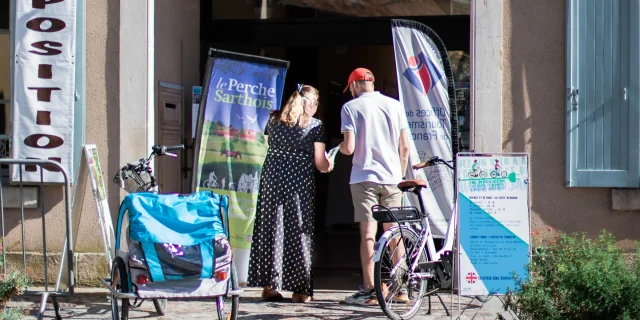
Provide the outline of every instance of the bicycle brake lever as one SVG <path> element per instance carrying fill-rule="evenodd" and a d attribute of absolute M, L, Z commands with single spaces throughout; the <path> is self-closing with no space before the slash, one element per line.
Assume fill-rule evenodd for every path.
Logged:
<path fill-rule="evenodd" d="M 166 152 L 163 154 L 174 158 L 178 157 L 177 156 L 177 155 L 173 153 Z"/>

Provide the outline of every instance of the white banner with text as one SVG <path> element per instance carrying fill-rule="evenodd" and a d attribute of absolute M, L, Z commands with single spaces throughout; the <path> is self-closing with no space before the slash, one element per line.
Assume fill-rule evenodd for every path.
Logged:
<path fill-rule="evenodd" d="M 453 160 L 449 98 L 447 90 L 447 81 L 441 56 L 434 43 L 421 28 L 420 24 L 410 21 L 394 20 L 392 29 L 400 102 L 404 105 L 411 133 L 413 144 L 409 160 L 411 166 L 435 156 L 447 161 Z M 443 236 L 447 234 L 453 206 L 454 191 L 453 171 L 445 166 L 437 165 L 416 172 L 409 167 L 406 174 L 407 179 L 422 179 L 428 181 L 428 189 L 421 191 L 434 235 Z M 409 199 L 412 205 L 417 206 L 417 197 L 411 195 Z"/>
<path fill-rule="evenodd" d="M 74 101 L 76 35 L 76 0 L 17 0 L 15 10 L 15 38 L 14 42 L 15 54 L 13 61 L 14 65 L 14 85 L 12 99 L 13 112 L 12 123 L 12 156 L 17 159 L 47 159 L 61 163 L 68 174 L 72 174 L 73 150 Z M 39 182 L 42 173 L 44 182 L 55 183 L 63 183 L 63 178 L 54 167 L 43 166 L 43 173 L 37 166 L 25 166 L 22 172 L 16 165 L 12 172 L 12 181 Z"/>

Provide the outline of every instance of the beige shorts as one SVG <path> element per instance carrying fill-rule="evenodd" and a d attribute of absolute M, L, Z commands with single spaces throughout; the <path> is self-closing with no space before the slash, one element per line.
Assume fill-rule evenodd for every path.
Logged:
<path fill-rule="evenodd" d="M 396 185 L 383 185 L 372 182 L 362 182 L 364 183 L 351 184 L 350 186 L 354 208 L 354 218 L 355 222 L 372 222 L 376 220 L 372 217 L 371 208 L 377 204 L 389 207 L 394 207 L 401 206 L 402 200 L 402 192 L 398 189 Z"/>

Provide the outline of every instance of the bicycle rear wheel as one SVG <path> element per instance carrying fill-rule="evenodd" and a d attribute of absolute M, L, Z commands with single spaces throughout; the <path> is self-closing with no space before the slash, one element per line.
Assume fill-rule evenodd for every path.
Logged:
<path fill-rule="evenodd" d="M 413 277 L 409 274 L 409 267 L 414 259 L 418 257 L 420 262 L 427 262 L 427 256 L 426 251 L 418 252 L 419 246 L 418 236 L 408 228 L 402 227 L 402 242 L 400 228 L 396 228 L 392 233 L 389 239 L 382 248 L 382 256 L 374 265 L 374 284 L 379 305 L 387 317 L 394 320 L 410 319 L 418 312 L 422 304 L 428 285 L 428 279 Z"/>
<path fill-rule="evenodd" d="M 238 315 L 239 303 L 239 295 L 224 295 L 216 298 L 216 305 L 218 317 L 219 320 L 236 320 Z M 237 290 L 240 288 L 239 286 L 235 264 L 232 261 L 231 268 L 230 278 L 228 282 L 229 289 L 233 290 Z"/>

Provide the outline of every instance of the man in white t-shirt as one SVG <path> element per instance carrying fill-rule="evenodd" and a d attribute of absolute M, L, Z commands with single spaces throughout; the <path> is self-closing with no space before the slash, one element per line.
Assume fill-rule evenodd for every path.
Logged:
<path fill-rule="evenodd" d="M 397 185 L 401 182 L 408 163 L 409 150 L 408 139 L 408 124 L 403 106 L 396 100 L 385 96 L 374 90 L 374 76 L 368 69 L 358 68 L 351 73 L 345 93 L 348 89 L 354 98 L 343 106 L 341 113 L 341 130 L 345 139 L 340 145 L 340 152 L 346 155 L 353 155 L 353 164 L 350 179 L 350 186 L 354 207 L 355 221 L 359 223 L 361 239 L 360 252 L 364 286 L 355 294 L 346 298 L 346 302 L 351 304 L 370 305 L 377 304 L 373 281 L 373 249 L 378 223 L 372 218 L 371 207 L 377 204 L 392 207 L 401 205 L 402 194 Z M 399 302 L 408 301 L 406 289 L 396 294 L 395 300 Z"/>

